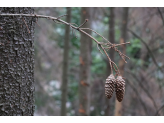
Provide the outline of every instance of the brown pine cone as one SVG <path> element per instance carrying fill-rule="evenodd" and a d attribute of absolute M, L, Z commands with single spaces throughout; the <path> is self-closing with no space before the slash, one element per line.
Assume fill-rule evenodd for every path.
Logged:
<path fill-rule="evenodd" d="M 115 78 L 113 74 L 112 74 L 109 76 L 108 77 L 106 80 L 105 85 L 105 94 L 108 99 L 110 99 L 111 98 L 114 91 L 115 85 Z"/>
<path fill-rule="evenodd" d="M 116 97 L 119 102 L 121 102 L 123 99 L 125 91 L 125 82 L 123 78 L 121 77 L 123 76 L 118 76 L 116 80 Z"/>

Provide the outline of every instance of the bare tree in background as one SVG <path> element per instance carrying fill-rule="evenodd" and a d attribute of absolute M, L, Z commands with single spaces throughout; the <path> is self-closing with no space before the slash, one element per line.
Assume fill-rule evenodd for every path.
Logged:
<path fill-rule="evenodd" d="M 81 34 L 80 44 L 81 42 L 80 49 L 80 74 L 79 91 L 79 115 L 89 115 L 90 109 L 90 71 L 91 57 L 91 53 L 92 39 L 87 36 L 83 34 Z M 91 27 L 91 13 L 90 9 L 92 9 L 93 8 L 85 7 L 81 9 L 81 22 L 85 22 L 84 21 L 86 18 L 90 20 L 90 21 L 86 23 L 83 27 L 86 28 L 86 27 L 89 28 Z M 90 34 L 91 34 L 91 32 L 87 30 L 87 33 Z"/>
<path fill-rule="evenodd" d="M 14 115 L 23 115 L 30 116 L 34 115 L 34 96 L 33 91 L 34 93 L 34 60 L 33 55 L 34 57 L 34 25 L 33 18 L 31 17 L 23 17 L 25 18 L 12 16 L 4 17 L 0 16 L 0 23 L 1 27 L 0 32 L 0 83 L 0 115 L 5 115 L 9 116 Z M 33 14 L 35 9 L 31 8 L 16 8 L 2 7 L 4 8 L 0 8 L 0 13 L 9 13 L 16 14 L 20 13 L 29 14 Z"/>
<path fill-rule="evenodd" d="M 126 41 L 127 34 L 127 30 L 128 16 L 128 12 L 129 8 L 128 7 L 124 7 L 126 8 L 123 8 L 122 23 L 120 24 L 122 24 L 121 29 L 121 34 L 120 43 L 125 43 Z M 115 116 L 121 116 L 122 114 L 122 102 L 118 102 L 116 99 L 115 104 Z M 121 58 L 119 61 L 119 69 L 122 76 L 124 75 L 124 69 L 125 63 Z M 126 51 L 126 45 L 122 45 L 121 48 L 121 50 L 125 55 Z"/>
<path fill-rule="evenodd" d="M 63 66 L 62 81 L 62 86 L 61 90 L 62 88 L 62 92 L 61 103 L 62 103 L 61 108 L 61 115 L 64 116 L 66 115 L 66 105 L 67 95 L 67 91 L 68 75 L 68 62 L 69 50 L 70 34 L 70 27 L 68 26 L 66 26 L 65 35 L 64 51 L 63 60 Z M 71 19 L 71 8 L 69 7 L 67 7 L 67 16 L 66 21 L 70 23 Z"/>
<path fill-rule="evenodd" d="M 114 13 L 115 9 L 116 8 L 112 7 L 110 9 L 110 13 L 109 28 L 109 40 L 113 45 L 115 42 L 115 28 L 114 30 L 115 22 L 115 14 Z M 110 100 L 109 99 L 105 97 L 106 104 L 105 107 L 106 105 L 105 112 L 105 116 L 108 116 L 110 113 Z M 106 75 L 107 73 L 106 77 L 108 77 L 111 73 L 110 65 L 108 61 L 106 61 L 107 67 Z M 113 50 L 109 50 L 109 55 L 112 61 L 114 61 L 114 55 L 115 51 Z"/>

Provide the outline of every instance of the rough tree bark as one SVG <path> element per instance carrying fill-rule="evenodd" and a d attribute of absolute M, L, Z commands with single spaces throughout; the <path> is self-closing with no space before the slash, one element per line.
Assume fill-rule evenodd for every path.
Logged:
<path fill-rule="evenodd" d="M 127 34 L 127 30 L 128 16 L 128 12 L 129 8 L 128 7 L 124 7 L 126 8 L 123 8 L 122 23 L 121 30 L 121 34 L 120 43 L 122 43 L 126 42 Z M 121 116 L 122 114 L 122 102 L 118 102 L 116 99 L 115 104 L 115 116 Z M 122 76 L 123 76 L 124 72 L 124 69 L 125 63 L 121 58 L 119 61 L 119 69 Z M 126 52 L 126 45 L 121 45 L 121 50 L 124 55 Z"/>
<path fill-rule="evenodd" d="M 90 110 L 89 106 L 90 108 L 90 72 L 91 56 L 91 52 L 92 40 L 87 36 L 83 34 L 81 34 L 80 44 L 81 42 L 80 49 L 80 73 L 79 92 L 79 115 L 89 115 Z M 91 26 L 91 12 L 89 7 L 85 7 L 81 9 L 81 23 L 82 23 L 86 20 L 84 19 L 89 19 L 89 21 L 82 27 L 85 28 L 90 28 Z M 89 31 L 85 31 L 89 34 L 91 34 L 91 32 Z"/>
<path fill-rule="evenodd" d="M 114 9 L 115 11 L 114 7 L 111 7 L 110 9 L 110 13 L 109 28 L 109 40 L 113 45 L 115 42 L 115 29 L 114 31 L 115 20 Z M 105 97 L 106 106 L 105 104 L 106 107 L 105 110 L 105 116 L 111 115 L 110 114 L 110 100 L 109 99 Z M 106 73 L 106 77 L 108 77 L 111 73 L 111 71 L 109 61 L 106 61 L 107 67 Z M 109 55 L 112 61 L 114 61 L 114 55 L 115 51 L 113 50 L 109 50 Z"/>
<path fill-rule="evenodd" d="M 65 36 L 64 51 L 63 62 L 63 66 L 62 81 L 62 89 L 61 87 L 62 92 L 61 103 L 62 101 L 61 110 L 61 115 L 64 116 L 66 115 L 66 105 L 67 95 L 67 91 L 68 75 L 68 63 L 69 49 L 70 31 L 70 27 L 68 26 L 66 26 Z M 69 22 L 70 24 L 71 18 L 71 9 L 69 6 L 67 9 L 67 15 L 66 22 Z"/>
<path fill-rule="evenodd" d="M 24 21 L 21 17 L 12 16 L 4 17 L 0 16 L 0 71 L 0 115 L 8 115 L 6 116 L 13 115 L 23 115 L 30 116 L 34 115 L 34 81 L 34 57 L 33 59 L 34 53 L 34 27 L 35 25 L 33 21 L 32 17 L 24 17 Z M 34 13 L 34 9 L 32 8 L 14 8 L 2 7 L 4 8 L 0 8 L 0 13 L 10 13 L 14 14 L 19 13 L 29 14 Z"/>

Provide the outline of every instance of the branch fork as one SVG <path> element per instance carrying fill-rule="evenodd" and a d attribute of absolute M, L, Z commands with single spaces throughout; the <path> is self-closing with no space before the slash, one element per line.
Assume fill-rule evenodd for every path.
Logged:
<path fill-rule="evenodd" d="M 88 19 L 84 19 L 86 20 L 79 26 L 73 23 L 69 23 L 65 21 L 60 19 L 62 17 L 66 16 L 68 15 L 63 15 L 58 17 L 54 17 L 42 15 L 32 14 L 0 14 L 0 16 L 17 16 L 21 18 L 27 17 L 40 18 L 44 18 L 52 20 L 56 23 L 60 24 L 64 24 L 71 27 L 72 31 L 72 34 L 75 34 L 76 38 L 77 38 L 75 31 L 76 30 L 86 35 L 92 39 L 97 43 L 97 47 L 101 54 L 103 54 L 101 50 L 100 51 L 100 46 L 101 48 L 107 57 L 109 61 L 111 69 L 112 75 L 113 73 L 113 68 L 116 73 L 116 76 L 120 75 L 120 74 L 119 70 L 117 66 L 110 58 L 106 50 L 113 49 L 117 52 L 118 52 L 120 56 L 124 61 L 126 63 L 127 63 L 125 59 L 126 58 L 130 59 L 130 58 L 117 49 L 117 46 L 128 44 L 131 42 L 122 43 L 118 44 L 113 44 L 108 40 L 105 38 L 100 34 L 93 30 L 89 28 L 80 28 L 87 23 L 85 22 L 88 22 Z M 93 37 L 91 35 L 84 31 L 85 30 L 89 30 L 95 33 L 99 36 L 103 38 L 106 42 L 107 43 L 101 42 L 100 42 Z M 26 26 L 26 23 L 23 18 L 23 20 Z M 37 21 L 36 22 L 37 24 Z M 27 28 L 28 30 L 28 27 Z"/>

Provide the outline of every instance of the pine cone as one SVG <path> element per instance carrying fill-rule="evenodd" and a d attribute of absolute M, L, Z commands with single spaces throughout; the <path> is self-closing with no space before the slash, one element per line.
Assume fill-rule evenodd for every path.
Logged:
<path fill-rule="evenodd" d="M 118 76 L 116 80 L 116 97 L 119 102 L 121 102 L 123 99 L 125 91 L 125 82 L 123 78 L 121 77 L 123 76 Z"/>
<path fill-rule="evenodd" d="M 111 98 L 114 91 L 115 85 L 115 78 L 113 74 L 112 74 L 109 76 L 108 77 L 106 80 L 105 85 L 105 94 L 108 99 L 110 99 Z"/>

